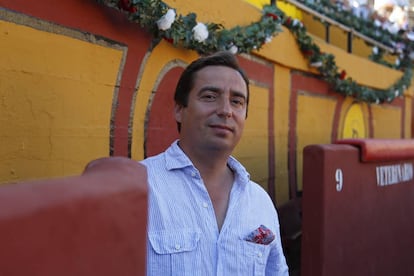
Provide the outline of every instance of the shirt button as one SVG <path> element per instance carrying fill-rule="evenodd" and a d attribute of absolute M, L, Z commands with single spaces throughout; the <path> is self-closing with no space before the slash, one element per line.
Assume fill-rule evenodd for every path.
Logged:
<path fill-rule="evenodd" d="M 202 204 L 204 208 L 207 208 L 208 207 L 208 203 L 207 202 L 203 202 L 203 204 Z"/>
<path fill-rule="evenodd" d="M 196 173 L 194 172 L 192 172 L 191 175 L 192 177 L 196 177 Z"/>
<path fill-rule="evenodd" d="M 176 244 L 175 247 L 176 250 L 178 250 L 182 247 L 178 244 Z"/>
<path fill-rule="evenodd" d="M 258 257 L 262 257 L 262 253 L 260 252 L 258 252 L 257 255 Z"/>

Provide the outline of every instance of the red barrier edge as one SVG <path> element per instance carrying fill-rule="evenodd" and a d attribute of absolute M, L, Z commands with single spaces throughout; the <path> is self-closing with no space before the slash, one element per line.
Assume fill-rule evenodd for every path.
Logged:
<path fill-rule="evenodd" d="M 366 162 L 391 161 L 401 160 L 405 160 L 414 158 L 414 139 L 342 139 L 334 142 L 336 144 L 347 144 L 355 146 L 360 148 L 361 157 L 361 161 Z"/>

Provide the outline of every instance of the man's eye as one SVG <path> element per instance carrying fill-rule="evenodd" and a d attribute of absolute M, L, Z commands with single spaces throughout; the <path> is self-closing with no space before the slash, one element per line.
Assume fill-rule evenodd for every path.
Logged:
<path fill-rule="evenodd" d="M 216 99 L 216 95 L 212 94 L 206 94 L 201 97 L 203 100 L 210 101 L 214 101 Z"/>
<path fill-rule="evenodd" d="M 232 103 L 237 106 L 244 106 L 245 102 L 245 100 L 241 98 L 234 98 L 236 99 L 232 99 Z"/>

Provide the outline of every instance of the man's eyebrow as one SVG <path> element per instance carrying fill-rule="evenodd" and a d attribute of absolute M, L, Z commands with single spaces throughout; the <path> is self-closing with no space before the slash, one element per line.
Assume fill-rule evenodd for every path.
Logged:
<path fill-rule="evenodd" d="M 201 93 L 207 91 L 220 92 L 221 90 L 220 88 L 213 86 L 205 86 L 201 88 L 198 93 L 200 94 Z"/>
<path fill-rule="evenodd" d="M 239 91 L 233 90 L 231 90 L 231 92 L 233 95 L 234 96 L 241 97 L 245 99 L 247 99 L 247 95 L 246 94 Z"/>
<path fill-rule="evenodd" d="M 222 90 L 218 87 L 214 86 L 205 86 L 201 88 L 198 93 L 200 94 L 201 93 L 205 91 L 219 92 Z M 231 90 L 232 97 L 233 96 L 241 97 L 245 99 L 247 98 L 247 94 L 246 96 L 245 93 L 235 90 Z"/>

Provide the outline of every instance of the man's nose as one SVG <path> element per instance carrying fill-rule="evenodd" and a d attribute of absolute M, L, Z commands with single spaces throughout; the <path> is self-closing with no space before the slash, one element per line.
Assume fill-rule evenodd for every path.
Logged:
<path fill-rule="evenodd" d="M 226 98 L 224 98 L 220 101 L 219 101 L 217 109 L 217 113 L 219 116 L 230 117 L 232 116 L 233 112 L 232 107 L 230 101 L 230 99 Z"/>

